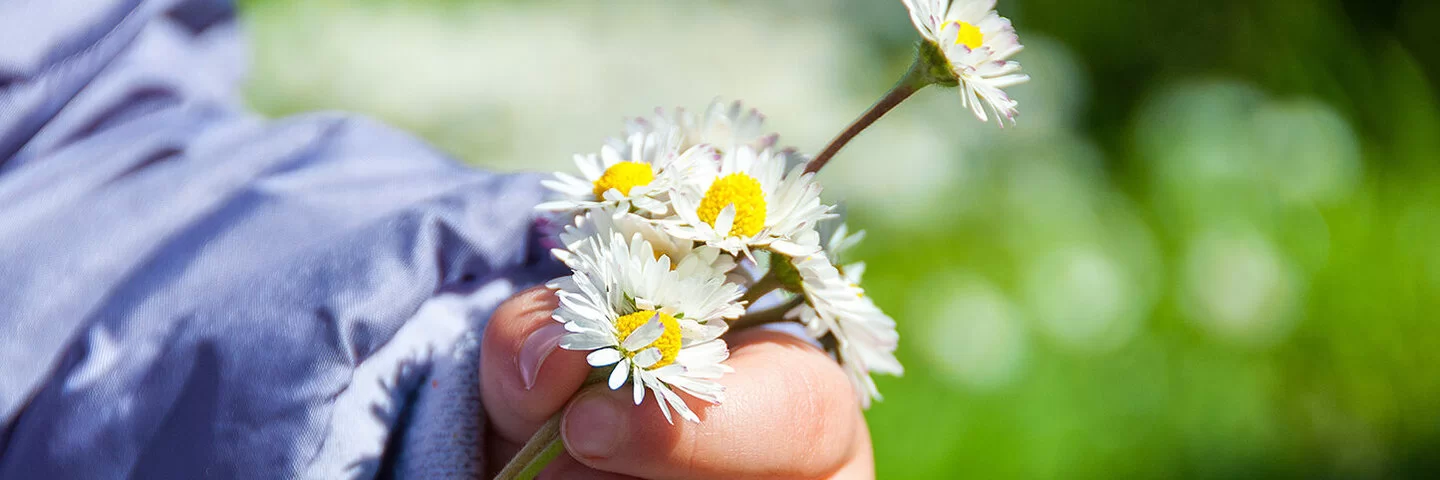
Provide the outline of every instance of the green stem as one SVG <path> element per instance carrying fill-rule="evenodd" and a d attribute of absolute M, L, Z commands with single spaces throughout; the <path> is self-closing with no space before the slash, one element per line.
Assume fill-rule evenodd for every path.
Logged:
<path fill-rule="evenodd" d="M 540 472 L 564 450 L 564 446 L 558 434 L 554 439 L 547 444 L 545 448 L 534 461 L 521 471 L 518 477 L 519 479 L 530 480 L 538 476 Z"/>
<path fill-rule="evenodd" d="M 835 155 L 858 134 L 919 90 L 934 82 L 929 73 L 929 65 L 922 56 L 917 55 L 915 62 L 896 85 L 827 145 L 806 167 L 805 173 L 818 172 Z"/>
<path fill-rule="evenodd" d="M 740 300 L 746 305 L 751 305 L 757 300 L 774 290 L 782 287 L 781 281 L 775 276 L 773 271 L 769 271 L 752 285 L 747 290 L 742 296 Z"/>
<path fill-rule="evenodd" d="M 564 450 L 563 440 L 561 434 L 561 424 L 564 410 L 562 409 L 546 421 L 496 476 L 496 480 L 529 480 L 534 478 Z M 603 382 L 609 377 L 609 369 L 592 369 L 580 389 Z"/>
<path fill-rule="evenodd" d="M 560 433 L 560 425 L 562 418 L 563 410 L 550 418 L 529 440 L 495 478 L 506 480 L 529 480 L 534 478 L 555 458 L 564 450 L 563 442 Z"/>
<path fill-rule="evenodd" d="M 730 326 L 730 331 L 732 332 L 755 327 L 771 323 L 776 323 L 786 321 L 785 314 L 804 302 L 804 298 L 798 295 L 781 305 L 757 312 L 744 315 L 733 322 Z"/>

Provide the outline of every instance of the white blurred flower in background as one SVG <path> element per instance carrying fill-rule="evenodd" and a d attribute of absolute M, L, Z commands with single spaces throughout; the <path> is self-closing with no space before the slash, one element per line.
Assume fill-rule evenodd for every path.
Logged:
<path fill-rule="evenodd" d="M 1052 339 L 1070 347 L 1085 351 L 1108 351 L 1126 343 L 1136 335 L 1148 313 L 1149 304 L 1143 297 L 1142 289 L 1124 266 L 1108 253 L 1094 246 L 1073 245 L 1043 254 L 1038 260 L 1030 263 L 1023 272 L 1023 295 L 1039 325 Z"/>
<path fill-rule="evenodd" d="M 1231 81 L 1202 81 L 1172 85 L 1155 94 L 1140 111 L 1136 128 L 1137 148 L 1154 165 L 1152 177 L 1161 200 L 1181 210 L 1187 221 L 1205 221 L 1237 215 L 1266 216 L 1272 205 L 1303 208 L 1342 199 L 1353 190 L 1363 176 L 1357 136 L 1347 121 L 1328 105 L 1309 99 L 1277 101 L 1250 85 Z"/>
<path fill-rule="evenodd" d="M 1042 144 L 1014 146 L 1000 153 L 1003 158 L 994 165 L 995 174 L 987 183 L 1000 189 L 995 226 L 1020 268 L 1019 294 L 1040 332 L 1069 350 L 1090 353 L 1110 352 L 1125 345 L 1138 334 L 1163 288 L 1163 258 L 1157 249 L 1151 227 L 1138 214 L 1138 207 L 1120 192 L 1107 173 L 1100 150 L 1082 139 L 1058 133 Z"/>
<path fill-rule="evenodd" d="M 469 162 L 498 170 L 566 171 L 574 154 L 594 151 L 594 139 L 621 134 L 619 121 L 666 107 L 665 115 L 678 120 L 674 106 L 691 107 L 700 126 L 709 120 L 714 139 L 753 135 L 758 120 L 745 109 L 700 109 L 719 94 L 766 112 L 758 143 L 769 141 L 771 131 L 785 131 L 784 144 L 815 152 L 872 100 L 870 90 L 845 83 L 855 71 L 878 68 L 860 55 L 863 40 L 847 33 L 834 8 L 799 2 L 667 2 L 660 0 L 622 0 L 602 4 L 578 1 L 456 4 L 427 3 L 265 2 L 247 10 L 255 46 L 249 98 L 263 111 L 275 113 L 338 108 L 373 115 L 425 136 L 427 140 Z M 1037 107 L 1027 113 L 1025 127 L 998 134 L 958 122 L 937 122 L 959 106 L 950 92 L 926 90 L 853 142 L 823 174 L 833 196 L 850 199 L 863 209 L 887 213 L 873 219 L 905 227 L 933 221 L 935 205 L 945 205 L 950 216 L 974 207 L 972 188 L 977 152 L 1013 136 L 1016 141 L 1039 142 L 1070 127 L 1086 90 L 1074 57 L 1059 43 L 1035 36 L 1027 44 L 1027 70 L 1044 73 L 1047 80 L 1014 87 Z"/>
<path fill-rule="evenodd" d="M 1193 238 L 1185 253 L 1180 287 L 1182 312 L 1196 325 L 1223 340 L 1250 346 L 1268 346 L 1283 339 L 1292 329 L 1300 315 L 1305 284 L 1300 276 L 1275 246 L 1261 232 L 1241 227 L 1216 227 Z"/>
<path fill-rule="evenodd" d="M 910 333 L 909 337 L 940 377 L 958 386 L 982 390 L 998 389 L 1018 380 L 1026 361 L 1029 346 L 1023 320 L 1015 307 L 1002 291 L 983 279 L 965 274 L 951 273 L 932 277 L 921 283 L 927 288 L 913 290 L 910 310 L 930 317 L 917 320 L 914 326 L 923 330 Z"/>
<path fill-rule="evenodd" d="M 1360 156 L 1359 139 L 1347 120 L 1329 105 L 1310 99 L 1266 102 L 1254 114 L 1254 131 L 1257 138 L 1257 158 L 1261 159 L 1283 200 L 1294 203 L 1327 203 L 1341 200 L 1355 188 L 1362 177 L 1363 165 Z"/>
<path fill-rule="evenodd" d="M 256 50 L 251 99 L 264 110 L 338 108 L 372 114 L 420 132 L 441 147 L 479 165 L 500 169 L 561 170 L 574 153 L 593 150 L 593 140 L 618 134 L 623 118 L 653 111 L 657 105 L 702 105 L 721 94 L 761 109 L 797 145 L 821 145 L 838 127 L 815 119 L 843 119 L 864 106 L 843 88 L 844 64 L 859 46 L 836 27 L 833 13 L 811 7 L 807 16 L 766 15 L 781 6 L 767 3 L 671 2 L 656 0 L 599 1 L 452 4 L 271 2 L 252 9 Z"/>

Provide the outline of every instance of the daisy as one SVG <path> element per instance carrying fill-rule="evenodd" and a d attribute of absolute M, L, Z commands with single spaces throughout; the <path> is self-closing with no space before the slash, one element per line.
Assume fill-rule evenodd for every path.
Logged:
<path fill-rule="evenodd" d="M 618 233 L 604 237 L 590 237 L 561 257 L 574 272 L 547 285 L 558 290 L 560 305 L 553 317 L 564 324 L 567 331 L 559 343 L 562 348 L 590 352 L 586 361 L 595 368 L 615 365 L 607 381 L 612 390 L 632 382 L 635 404 L 642 403 L 647 388 L 652 392 L 668 422 L 672 420 L 670 409 L 694 423 L 700 420 L 673 389 L 714 404 L 723 400 L 723 387 L 713 380 L 733 370 L 722 363 L 729 356 L 725 343 L 719 337 L 728 329 L 724 319 L 736 318 L 745 310 L 738 302 L 741 287 L 725 282 L 722 276 L 683 275 L 672 269 L 669 256 L 658 255 L 640 234 L 627 238 Z"/>
<path fill-rule="evenodd" d="M 958 83 L 964 104 L 969 107 L 980 120 L 989 121 L 984 106 L 994 112 L 1003 128 L 1005 118 L 1013 124 L 1018 103 L 1006 95 L 1003 89 L 1030 80 L 1027 75 L 1020 73 L 1020 64 L 1008 59 L 1023 49 L 1010 21 L 994 11 L 996 0 L 901 0 L 910 12 L 912 21 L 925 41 L 922 45 L 922 55 L 927 56 L 932 65 L 945 65 L 954 78 L 945 78 L 951 86 Z"/>
<path fill-rule="evenodd" d="M 713 163 L 714 152 L 699 146 L 680 151 L 680 131 L 672 127 L 646 133 L 636 133 L 628 136 L 624 141 L 613 140 L 604 145 L 599 154 L 576 155 L 574 160 L 582 176 L 578 177 L 558 171 L 553 178 L 541 182 L 544 186 L 563 195 L 564 199 L 540 204 L 537 209 L 551 211 L 569 211 L 601 208 L 628 212 L 632 206 L 641 211 L 662 216 L 668 208 L 664 196 L 669 188 L 694 169 L 693 165 L 702 159 L 707 163 Z"/>
<path fill-rule="evenodd" d="M 581 248 L 589 238 L 607 238 L 618 233 L 627 239 L 638 235 L 651 245 L 657 258 L 662 256 L 670 258 L 670 268 L 683 277 L 703 275 L 714 276 L 724 276 L 737 266 L 733 256 L 717 248 L 707 245 L 696 246 L 694 241 L 673 236 L 657 225 L 655 221 L 630 212 L 607 212 L 599 210 L 591 210 L 579 216 L 559 234 L 560 241 L 570 251 Z M 566 250 L 558 250 L 555 255 L 563 260 L 570 252 Z"/>
<path fill-rule="evenodd" d="M 747 145 L 724 154 L 719 166 L 705 175 L 694 175 L 671 195 L 676 216 L 662 223 L 672 235 L 719 248 L 733 255 L 743 254 L 753 260 L 752 248 L 766 248 L 791 256 L 811 254 L 820 251 L 816 241 L 804 241 L 804 233 L 811 230 L 819 220 L 830 217 L 831 208 L 820 201 L 821 186 L 814 181 L 814 173 L 804 173 L 805 166 L 792 157 L 766 149 L 757 151 Z"/>
<path fill-rule="evenodd" d="M 878 308 L 859 285 L 864 266 L 861 262 L 837 268 L 841 253 L 857 244 L 863 236 L 863 232 L 850 236 L 842 223 L 831 235 L 825 236 L 824 253 L 792 259 L 805 301 L 786 313 L 786 317 L 804 324 L 809 334 L 817 338 L 833 337 L 833 349 L 852 383 L 863 407 L 869 408 L 872 398 L 878 400 L 882 398 L 870 374 L 877 373 L 903 375 L 903 367 L 894 355 L 899 338 L 894 320 Z"/>
<path fill-rule="evenodd" d="M 821 222 L 817 233 L 823 240 L 821 245 L 826 256 L 850 282 L 859 285 L 865 266 L 864 262 L 858 261 L 846 264 L 843 263 L 849 251 L 859 244 L 864 238 L 866 233 L 862 230 L 850 235 L 848 226 L 839 218 Z"/>
<path fill-rule="evenodd" d="M 743 145 L 759 150 L 773 147 L 778 139 L 778 135 L 766 132 L 763 127 L 765 117 L 755 109 L 746 109 L 741 102 L 737 101 L 728 104 L 716 98 L 699 118 L 690 111 L 680 108 L 669 111 L 658 109 L 653 117 L 632 119 L 627 124 L 627 130 L 630 134 L 660 131 L 670 128 L 678 129 L 681 134 L 681 148 L 689 148 L 696 145 L 707 144 L 721 151 L 729 151 Z"/>

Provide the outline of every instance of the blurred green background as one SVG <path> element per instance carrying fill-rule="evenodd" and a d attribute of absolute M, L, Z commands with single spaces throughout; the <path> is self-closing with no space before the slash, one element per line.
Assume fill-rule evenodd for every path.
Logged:
<path fill-rule="evenodd" d="M 880 478 L 1047 478 L 1426 477 L 1440 472 L 1440 205 L 1440 27 L 1440 3 L 1432 0 L 1178 0 L 1001 0 L 1028 48 L 1018 58 L 1035 80 L 1012 91 L 1022 111 L 1018 127 L 1001 130 L 970 117 L 953 90 L 925 90 L 850 145 L 822 175 L 830 200 L 846 202 L 853 226 L 867 230 L 868 289 L 900 323 L 905 377 L 878 380 L 887 399 L 869 411 Z M 271 116 L 326 108 L 361 112 L 406 128 L 471 164 L 505 170 L 569 170 L 572 153 L 592 151 L 628 117 L 646 114 L 656 106 L 700 108 L 718 95 L 760 108 L 786 144 L 813 152 L 886 89 L 907 66 L 915 34 L 899 1 L 875 0 L 714 0 L 328 1 L 242 0 L 254 46 L 250 102 Z"/>

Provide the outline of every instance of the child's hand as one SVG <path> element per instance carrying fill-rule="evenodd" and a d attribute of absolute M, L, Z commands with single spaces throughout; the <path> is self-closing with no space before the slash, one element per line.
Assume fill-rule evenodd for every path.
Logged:
<path fill-rule="evenodd" d="M 497 308 L 484 336 L 480 370 L 483 403 L 487 416 L 485 461 L 490 472 L 497 472 L 544 421 L 562 409 L 566 412 L 561 426 L 567 452 L 550 464 L 542 478 L 873 478 L 872 453 L 868 431 L 851 386 L 839 366 L 818 348 L 786 334 L 760 330 L 743 331 L 728 339 L 732 353 L 727 363 L 737 371 L 718 380 L 726 386 L 726 402 L 717 406 L 682 395 L 703 421 L 697 424 L 678 419 L 674 425 L 668 424 L 649 394 L 642 406 L 633 405 L 631 385 L 612 392 L 604 384 L 589 386 L 574 402 L 570 401 L 591 370 L 582 353 L 553 347 L 563 329 L 550 316 L 558 301 L 548 289 L 536 288 L 517 294 Z"/>

